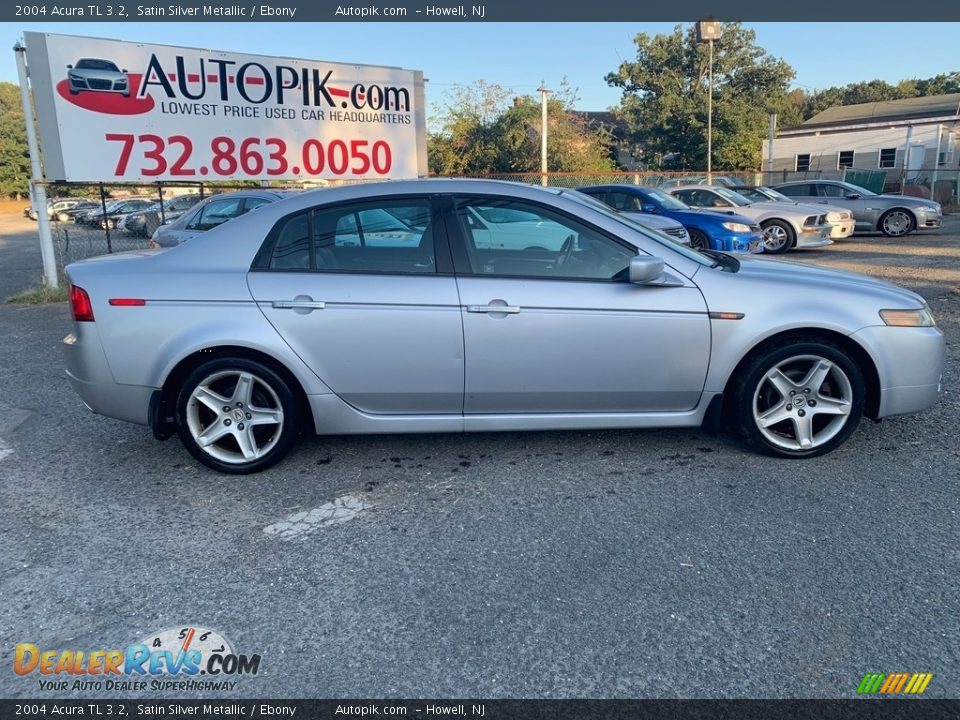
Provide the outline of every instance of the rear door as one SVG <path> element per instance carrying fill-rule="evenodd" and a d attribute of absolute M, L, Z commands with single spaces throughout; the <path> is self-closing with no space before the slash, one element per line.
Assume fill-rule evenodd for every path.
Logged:
<path fill-rule="evenodd" d="M 294 351 L 339 397 L 360 411 L 375 414 L 461 414 L 464 377 L 463 338 L 459 299 L 443 223 L 435 221 L 437 205 L 428 195 L 358 201 L 300 211 L 281 220 L 268 237 L 249 275 L 249 287 L 262 312 Z"/>

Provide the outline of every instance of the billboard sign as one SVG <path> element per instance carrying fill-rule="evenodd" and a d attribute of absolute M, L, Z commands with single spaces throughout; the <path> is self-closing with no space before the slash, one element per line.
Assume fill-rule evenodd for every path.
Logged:
<path fill-rule="evenodd" d="M 30 80 L 40 127 L 46 178 L 55 181 L 149 181 L 357 179 L 412 178 L 427 174 L 423 73 L 400 68 L 301 60 L 42 33 L 25 33 Z"/>

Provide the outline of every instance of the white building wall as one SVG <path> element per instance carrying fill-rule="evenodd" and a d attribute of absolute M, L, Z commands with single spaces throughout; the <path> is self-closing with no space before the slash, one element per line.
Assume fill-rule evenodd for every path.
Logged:
<path fill-rule="evenodd" d="M 793 170 L 796 154 L 810 154 L 810 170 L 837 170 L 838 152 L 854 150 L 854 168 L 878 169 L 879 153 L 881 149 L 893 148 L 897 150 L 897 167 L 902 166 L 907 140 L 907 126 L 849 131 L 779 137 L 775 138 L 773 145 L 773 154 L 776 170 Z M 931 150 L 937 147 L 938 124 L 914 126 L 910 138 L 910 145 L 920 144 Z M 768 144 L 764 142 L 762 151 L 763 163 L 762 167 L 766 170 L 768 157 Z M 944 130 L 945 136 L 950 129 L 948 125 Z"/>

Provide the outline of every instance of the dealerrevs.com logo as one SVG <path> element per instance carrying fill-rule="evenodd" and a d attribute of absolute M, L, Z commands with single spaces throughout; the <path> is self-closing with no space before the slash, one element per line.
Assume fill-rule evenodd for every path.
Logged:
<path fill-rule="evenodd" d="M 155 633 L 123 649 L 103 650 L 58 649 L 42 648 L 32 643 L 20 643 L 15 647 L 13 669 L 18 676 L 37 678 L 40 691 L 96 690 L 107 691 L 142 690 L 165 691 L 198 690 L 232 690 L 238 682 L 233 677 L 258 674 L 262 656 L 236 653 L 231 643 L 218 632 L 194 626 L 188 626 Z"/>

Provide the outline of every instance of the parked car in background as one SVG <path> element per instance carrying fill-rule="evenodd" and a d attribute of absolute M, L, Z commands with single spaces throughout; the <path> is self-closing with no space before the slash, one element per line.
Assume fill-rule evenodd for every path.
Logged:
<path fill-rule="evenodd" d="M 863 415 L 876 418 L 925 410 L 937 401 L 945 358 L 945 340 L 922 296 L 879 280 L 833 270 L 781 263 L 709 250 L 696 253 L 618 216 L 548 189 L 483 180 L 417 180 L 353 185 L 302 193 L 212 229 L 199 241 L 164 250 L 95 258 L 66 267 L 74 325 L 63 344 L 69 381 L 88 407 L 110 417 L 150 426 L 159 440 L 176 434 L 195 459 L 219 471 L 239 474 L 259 471 L 281 460 L 302 433 L 341 434 L 720 426 L 722 417 L 751 446 L 778 457 L 803 458 L 825 454 L 849 439 Z M 529 248 L 501 247 L 469 220 L 477 208 L 539 216 L 546 239 Z M 417 235 L 363 243 L 365 214 L 430 218 L 426 225 L 405 222 Z M 539 249 L 551 244 L 558 224 L 568 236 L 557 251 Z"/>
<path fill-rule="evenodd" d="M 203 199 L 199 193 L 191 193 L 177 196 L 163 203 L 162 207 L 159 201 L 147 207 L 125 215 L 118 225 L 120 229 L 130 234 L 149 238 L 164 222 L 171 222 L 198 203 Z"/>
<path fill-rule="evenodd" d="M 844 239 L 852 235 L 854 228 L 853 212 L 848 209 L 831 205 L 820 207 L 816 205 L 811 206 L 765 186 L 738 186 L 735 191 L 752 202 L 783 202 L 798 206 L 804 205 L 812 208 L 818 212 L 826 212 L 826 220 L 832 227 L 830 235 L 831 240 Z"/>
<path fill-rule="evenodd" d="M 240 191 L 215 195 L 194 206 L 171 222 L 160 226 L 155 230 L 151 238 L 150 247 L 172 247 L 209 230 L 227 221 L 243 215 L 259 207 L 282 199 L 297 191 L 259 189 Z"/>
<path fill-rule="evenodd" d="M 710 249 L 732 252 L 763 252 L 763 238 L 760 226 L 749 218 L 725 213 L 716 213 L 694 210 L 661 189 L 625 184 L 612 184 L 578 188 L 579 192 L 586 194 L 599 200 L 621 213 L 634 214 L 658 215 L 680 222 L 686 229 L 690 237 L 690 245 L 695 248 Z"/>
<path fill-rule="evenodd" d="M 70 210 L 79 204 L 85 202 L 82 198 L 67 198 L 65 199 L 52 199 L 48 201 L 47 210 L 49 219 L 55 219 L 59 212 Z M 33 209 L 31 205 L 27 205 L 24 210 L 24 216 L 36 221 L 38 219 L 38 215 Z"/>
<path fill-rule="evenodd" d="M 734 176 L 713 175 L 712 182 L 709 182 L 707 176 L 685 176 L 671 179 L 664 182 L 658 186 L 662 189 L 671 188 L 698 184 L 707 185 L 711 184 L 726 187 L 737 188 L 745 183 L 739 178 Z"/>
<path fill-rule="evenodd" d="M 760 225 L 763 233 L 764 253 L 781 254 L 795 248 L 819 248 L 833 243 L 829 237 L 831 226 L 827 224 L 825 211 L 821 209 L 788 206 L 781 203 L 753 203 L 729 188 L 703 185 L 673 188 L 666 191 L 691 207 L 720 211 L 730 211 L 750 218 Z"/>
<path fill-rule="evenodd" d="M 95 226 L 105 229 L 116 229 L 120 216 L 148 207 L 153 203 L 149 200 L 136 198 L 114 200 L 107 203 L 105 213 L 102 206 L 75 218 L 78 223 Z"/>
<path fill-rule="evenodd" d="M 846 208 L 852 211 L 855 219 L 855 232 L 880 232 L 889 237 L 901 237 L 913 231 L 940 228 L 942 220 L 942 207 L 935 201 L 900 195 L 877 194 L 851 183 L 829 180 L 806 180 L 777 184 L 771 187 L 791 198 L 807 203 L 829 204 Z"/>
<path fill-rule="evenodd" d="M 59 222 L 64 223 L 76 222 L 78 217 L 85 215 L 92 212 L 102 210 L 102 203 L 95 201 L 82 201 L 73 207 L 65 210 L 58 211 L 54 219 Z"/>
<path fill-rule="evenodd" d="M 620 216 L 638 224 L 644 228 L 665 234 L 673 241 L 685 246 L 691 246 L 690 237 L 685 227 L 677 221 L 660 215 L 648 214 L 637 211 L 617 211 Z M 580 191 L 567 189 L 557 189 L 558 193 L 566 195 L 592 206 L 597 206 L 608 213 L 612 208 L 598 199 Z"/>

